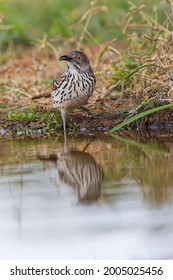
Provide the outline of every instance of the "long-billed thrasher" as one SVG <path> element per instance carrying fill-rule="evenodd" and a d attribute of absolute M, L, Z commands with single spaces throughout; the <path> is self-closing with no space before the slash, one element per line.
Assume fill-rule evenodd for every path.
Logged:
<path fill-rule="evenodd" d="M 65 133 L 66 130 L 66 111 L 72 109 L 73 109 L 86 104 L 89 98 L 92 94 L 96 83 L 96 79 L 94 74 L 90 65 L 89 59 L 87 57 L 83 52 L 79 51 L 72 51 L 65 55 L 60 56 L 59 59 L 61 62 L 62 60 L 67 61 L 67 66 L 59 81 L 53 80 L 52 94 L 53 107 L 60 109 L 63 122 L 63 127 Z"/>

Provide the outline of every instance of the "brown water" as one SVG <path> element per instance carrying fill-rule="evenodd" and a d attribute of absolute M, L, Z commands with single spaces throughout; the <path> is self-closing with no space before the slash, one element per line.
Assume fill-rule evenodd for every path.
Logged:
<path fill-rule="evenodd" d="M 110 137 L 86 136 L 75 138 L 68 136 L 69 151 L 64 154 L 62 139 L 17 140 L 0 142 L 0 255 L 0 259 L 147 259 L 173 259 L 173 144 L 172 137 L 168 138 L 161 136 L 158 141 L 153 137 L 132 135 L 130 139 L 122 137 L 114 139 Z"/>

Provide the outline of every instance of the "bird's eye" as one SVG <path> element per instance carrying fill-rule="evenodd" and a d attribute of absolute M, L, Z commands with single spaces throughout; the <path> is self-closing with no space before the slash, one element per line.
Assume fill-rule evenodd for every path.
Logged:
<path fill-rule="evenodd" d="M 77 60 L 80 61 L 81 60 L 81 56 L 77 56 Z"/>

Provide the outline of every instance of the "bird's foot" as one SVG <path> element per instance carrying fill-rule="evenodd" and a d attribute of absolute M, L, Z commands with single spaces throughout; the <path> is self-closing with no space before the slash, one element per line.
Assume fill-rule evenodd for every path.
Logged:
<path fill-rule="evenodd" d="M 85 114 L 86 117 L 88 118 L 92 118 L 92 114 L 86 107 L 82 106 L 80 106 L 80 107 Z"/>

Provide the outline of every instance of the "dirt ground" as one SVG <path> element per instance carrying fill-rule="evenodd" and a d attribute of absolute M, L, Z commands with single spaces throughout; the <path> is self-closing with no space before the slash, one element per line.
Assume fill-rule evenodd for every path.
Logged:
<path fill-rule="evenodd" d="M 34 48 L 19 49 L 14 52 L 10 51 L 7 53 L 3 63 L 0 67 L 0 76 L 1 80 L 0 87 L 0 135 L 6 134 L 6 131 L 10 129 L 14 134 L 19 131 L 21 126 L 25 126 L 25 128 L 37 128 L 41 129 L 40 120 L 32 122 L 27 122 L 23 123 L 18 120 L 8 121 L 6 117 L 7 113 L 12 110 L 24 110 L 33 106 L 37 106 L 39 108 L 45 109 L 49 112 L 53 112 L 51 98 L 44 98 L 33 100 L 32 98 L 39 94 L 51 92 L 51 82 L 63 68 L 65 65 L 57 61 L 55 54 L 44 46 L 41 49 L 40 45 L 38 48 Z M 75 129 L 79 131 L 107 131 L 124 120 L 129 116 L 129 111 L 136 106 L 133 99 L 122 96 L 120 93 L 114 91 L 110 91 L 110 87 L 112 83 L 111 78 L 111 72 L 108 66 L 106 56 L 99 62 L 94 60 L 96 50 L 91 48 L 87 48 L 84 50 L 90 59 L 97 79 L 97 84 L 93 95 L 90 99 L 87 106 L 91 114 L 88 118 L 82 110 L 75 110 L 68 113 L 67 122 L 67 128 L 72 129 L 73 126 L 68 124 L 75 122 L 76 126 Z M 167 109 L 153 114 L 130 125 L 131 129 L 163 130 L 173 130 L 173 109 Z"/>

